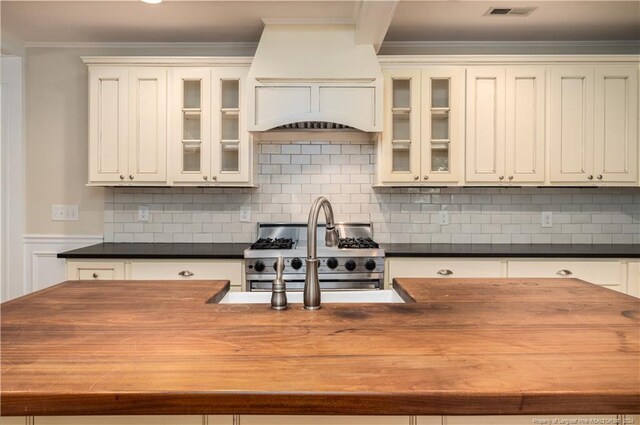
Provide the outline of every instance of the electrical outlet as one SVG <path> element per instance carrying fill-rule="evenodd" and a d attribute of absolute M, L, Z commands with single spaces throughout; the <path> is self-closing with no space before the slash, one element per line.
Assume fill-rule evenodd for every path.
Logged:
<path fill-rule="evenodd" d="M 78 205 L 52 205 L 52 221 L 79 221 L 79 209 Z"/>
<path fill-rule="evenodd" d="M 241 206 L 240 211 L 240 222 L 246 222 L 246 223 L 250 222 L 251 218 L 251 207 L 249 206 Z"/>
<path fill-rule="evenodd" d="M 149 207 L 147 206 L 139 206 L 138 211 L 138 221 L 141 222 L 149 222 L 150 220 L 150 214 Z"/>
<path fill-rule="evenodd" d="M 553 227 L 553 223 L 552 212 L 542 212 L 541 215 L 541 224 L 543 228 L 548 228 Z"/>
<path fill-rule="evenodd" d="M 442 225 L 448 225 L 449 223 L 449 216 L 448 211 L 439 211 L 439 224 Z"/>

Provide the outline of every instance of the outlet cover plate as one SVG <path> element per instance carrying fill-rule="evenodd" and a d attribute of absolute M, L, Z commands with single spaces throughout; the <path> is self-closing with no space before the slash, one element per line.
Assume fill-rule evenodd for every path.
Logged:
<path fill-rule="evenodd" d="M 549 228 L 553 227 L 553 221 L 552 212 L 542 212 L 541 215 L 541 226 L 544 228 Z"/>
<path fill-rule="evenodd" d="M 442 225 L 448 225 L 449 223 L 449 216 L 448 211 L 439 211 L 439 224 Z"/>
<path fill-rule="evenodd" d="M 147 206 L 139 206 L 138 209 L 138 221 L 141 222 L 149 222 L 150 220 L 150 214 L 149 207 Z"/>
<path fill-rule="evenodd" d="M 251 207 L 249 206 L 241 206 L 240 211 L 240 222 L 242 222 L 249 223 L 251 219 Z"/>

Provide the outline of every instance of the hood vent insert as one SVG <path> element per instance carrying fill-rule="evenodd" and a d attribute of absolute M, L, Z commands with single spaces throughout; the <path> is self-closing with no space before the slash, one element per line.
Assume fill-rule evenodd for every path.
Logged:
<path fill-rule="evenodd" d="M 525 17 L 531 15 L 532 12 L 536 10 L 536 7 L 516 7 L 512 8 L 496 7 L 490 7 L 488 11 L 483 16 L 516 16 Z"/>
<path fill-rule="evenodd" d="M 275 128 L 275 130 L 353 130 L 353 127 L 337 123 L 328 122 L 320 121 L 307 121 L 303 122 L 300 122 L 282 125 Z"/>

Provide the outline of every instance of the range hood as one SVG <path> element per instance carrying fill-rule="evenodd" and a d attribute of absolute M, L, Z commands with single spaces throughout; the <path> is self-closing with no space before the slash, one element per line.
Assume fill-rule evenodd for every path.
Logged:
<path fill-rule="evenodd" d="M 382 132 L 382 74 L 373 45 L 357 45 L 355 41 L 355 29 L 353 25 L 339 24 L 298 24 L 266 23 L 248 75 L 249 131 L 262 132 L 274 129 L 309 128 L 321 131 L 353 129 L 367 132 Z"/>

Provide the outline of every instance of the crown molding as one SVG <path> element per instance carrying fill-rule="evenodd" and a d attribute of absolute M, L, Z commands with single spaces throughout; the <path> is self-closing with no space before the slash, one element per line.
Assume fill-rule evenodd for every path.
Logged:
<path fill-rule="evenodd" d="M 435 55 L 379 55 L 378 58 L 380 65 L 389 67 L 406 65 L 411 66 L 429 64 L 452 65 L 487 64 L 550 64 L 559 63 L 566 64 L 601 63 L 626 63 L 637 64 L 640 60 L 640 54 L 611 54 L 613 55 L 599 54 L 586 55 L 580 54 L 546 54 L 542 55 L 520 54 L 495 54 L 457 55 Z"/>
<path fill-rule="evenodd" d="M 125 66 L 134 65 L 159 66 L 248 66 L 252 63 L 253 57 L 247 56 L 238 56 L 234 57 L 224 56 L 80 56 L 84 63 L 92 65 L 121 65 Z"/>
<path fill-rule="evenodd" d="M 185 48 L 228 49 L 253 49 L 257 48 L 258 42 L 39 42 L 24 42 L 26 48 L 130 48 L 134 49 L 155 48 L 159 49 L 174 48 Z"/>

